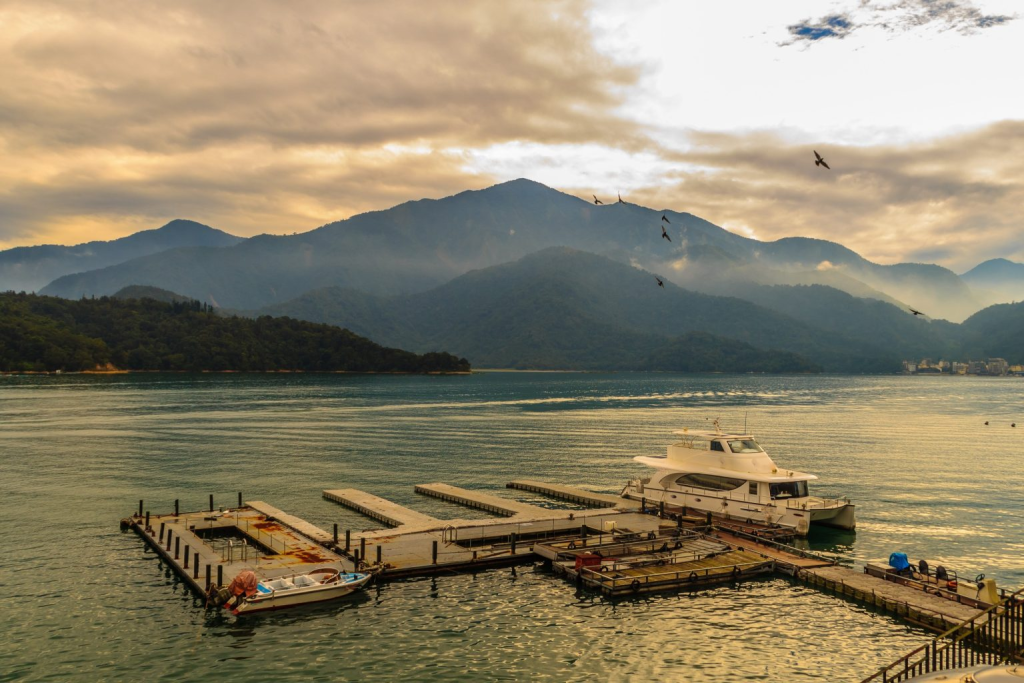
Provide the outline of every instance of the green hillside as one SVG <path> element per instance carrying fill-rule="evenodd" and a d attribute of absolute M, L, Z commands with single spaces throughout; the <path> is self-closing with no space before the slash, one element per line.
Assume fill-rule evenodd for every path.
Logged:
<path fill-rule="evenodd" d="M 196 301 L 164 303 L 153 299 L 126 299 L 104 298 L 73 301 L 35 295 L 8 293 L 0 295 L 0 371 L 79 371 L 112 366 L 119 369 L 157 371 L 267 371 L 442 372 L 469 371 L 469 362 L 446 353 L 428 353 L 421 355 L 382 346 L 337 327 L 285 318 L 260 317 L 256 319 L 217 316 L 210 307 Z"/>

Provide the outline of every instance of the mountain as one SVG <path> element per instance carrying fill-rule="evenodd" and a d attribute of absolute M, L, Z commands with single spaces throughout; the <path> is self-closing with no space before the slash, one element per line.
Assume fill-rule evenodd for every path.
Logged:
<path fill-rule="evenodd" d="M 397 344 L 409 349 L 446 348 L 482 367 L 594 369 L 667 369 L 680 366 L 679 360 L 668 361 L 684 336 L 698 331 L 765 350 L 797 354 L 803 358 L 787 357 L 786 363 L 801 362 L 805 368 L 815 364 L 836 371 L 892 371 L 899 368 L 899 356 L 872 343 L 850 341 L 816 329 L 793 318 L 740 299 L 713 296 L 685 290 L 667 281 L 660 289 L 651 273 L 590 253 L 560 247 L 547 249 L 509 263 L 469 272 L 427 292 L 383 298 L 349 289 L 333 288 L 309 292 L 292 301 L 260 309 L 257 314 L 284 315 L 344 326 L 384 344 Z"/>
<path fill-rule="evenodd" d="M 0 371 L 92 370 L 97 368 L 160 371 L 257 371 L 446 372 L 470 370 L 467 361 L 445 353 L 416 354 L 379 345 L 343 329 L 284 318 L 228 318 L 217 315 L 208 306 L 197 301 L 165 303 L 150 299 L 118 299 L 106 297 L 73 301 L 30 294 L 0 293 Z"/>
<path fill-rule="evenodd" d="M 179 247 L 219 247 L 235 245 L 243 239 L 193 221 L 177 219 L 157 229 L 143 231 L 113 241 L 96 241 L 73 246 L 48 245 L 12 248 L 0 252 L 0 291 L 36 291 L 55 279 L 65 275 L 98 269 L 148 255 Z"/>
<path fill-rule="evenodd" d="M 997 304 L 980 311 L 963 322 L 961 332 L 967 357 L 980 360 L 991 357 L 1002 357 L 1011 364 L 1024 364 L 1024 307 L 1024 302 L 1012 304 Z"/>
<path fill-rule="evenodd" d="M 112 298 L 121 299 L 150 299 L 166 303 L 174 303 L 192 301 L 189 298 L 170 291 L 155 287 L 147 286 L 132 285 L 124 288 L 114 294 Z"/>
<path fill-rule="evenodd" d="M 59 278 L 41 291 L 68 298 L 110 294 L 132 284 L 152 285 L 231 309 L 252 309 L 288 301 L 308 291 L 328 287 L 350 288 L 381 297 L 427 291 L 465 273 L 511 261 L 549 247 L 564 246 L 647 268 L 687 288 L 709 288 L 738 280 L 761 285 L 825 284 L 858 296 L 870 296 L 896 303 L 905 302 L 935 317 L 959 320 L 983 306 L 954 273 L 940 267 L 916 264 L 876 265 L 834 242 L 793 237 L 768 243 L 739 236 L 691 214 L 621 203 L 599 206 L 528 180 L 521 179 L 437 200 L 411 201 L 384 211 L 367 212 L 302 234 L 282 236 L 261 235 L 224 249 L 177 249 L 88 272 Z M 661 225 L 667 228 L 671 243 L 661 238 Z"/>
<path fill-rule="evenodd" d="M 960 277 L 982 295 L 994 302 L 1006 303 L 1024 300 L 1024 264 L 1015 262 L 1002 258 L 997 258 L 983 262 Z"/>

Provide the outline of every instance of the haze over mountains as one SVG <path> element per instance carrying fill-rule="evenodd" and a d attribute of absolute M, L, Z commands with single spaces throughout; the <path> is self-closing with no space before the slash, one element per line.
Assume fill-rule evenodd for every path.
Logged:
<path fill-rule="evenodd" d="M 986 353 L 999 348 L 938 317 L 959 322 L 994 301 L 1014 301 L 1024 264 L 988 261 L 961 277 L 940 266 L 925 264 L 877 265 L 835 242 L 797 237 L 767 243 L 737 235 L 690 214 L 650 209 L 625 202 L 599 206 L 528 180 L 518 180 L 441 199 L 408 202 L 387 210 L 363 214 L 298 235 L 233 238 L 223 233 L 216 244 L 188 244 L 54 279 L 41 293 L 72 298 L 113 294 L 133 284 L 157 287 L 229 309 L 286 315 L 345 326 L 378 342 L 411 349 L 444 348 L 469 358 L 476 366 L 615 368 L 667 367 L 663 351 L 687 337 L 692 353 L 708 341 L 697 332 L 801 356 L 831 371 L 889 371 L 904 357 Z M 924 311 L 933 320 L 911 317 L 909 307 Z M 664 290 L 657 288 L 652 272 L 667 282 Z M 672 241 L 661 238 L 663 224 Z"/>
<path fill-rule="evenodd" d="M 36 291 L 61 276 L 93 270 L 128 261 L 135 258 L 183 247 L 218 247 L 235 245 L 244 239 L 193 221 L 177 219 L 157 229 L 143 231 L 112 241 L 96 241 L 73 246 L 46 245 L 16 248 L 0 251 L 0 291 Z"/>

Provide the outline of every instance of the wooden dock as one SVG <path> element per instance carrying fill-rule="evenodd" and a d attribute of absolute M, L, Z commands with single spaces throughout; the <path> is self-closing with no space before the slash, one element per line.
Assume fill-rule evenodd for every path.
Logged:
<path fill-rule="evenodd" d="M 391 527 L 397 527 L 405 525 L 412 525 L 431 526 L 445 523 L 435 518 L 358 489 L 346 488 L 347 489 L 323 490 L 323 497 L 385 524 Z"/>
<path fill-rule="evenodd" d="M 507 488 L 527 491 L 595 508 L 640 509 L 640 502 L 614 495 L 598 493 L 571 486 L 524 479 L 510 482 L 506 484 Z"/>
<path fill-rule="evenodd" d="M 415 485 L 415 492 L 462 505 L 509 517 L 519 515 L 539 518 L 565 516 L 567 511 L 561 510 L 549 510 L 541 507 L 504 498 L 483 492 L 475 491 L 441 483 Z"/>

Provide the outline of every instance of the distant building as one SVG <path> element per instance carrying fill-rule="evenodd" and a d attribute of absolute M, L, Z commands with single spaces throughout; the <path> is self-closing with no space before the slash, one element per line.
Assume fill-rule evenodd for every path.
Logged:
<path fill-rule="evenodd" d="M 909 374 L 916 374 L 917 370 L 917 364 L 913 361 L 903 360 L 903 369 L 904 373 Z"/>
<path fill-rule="evenodd" d="M 963 375 L 967 374 L 969 365 L 968 363 L 958 362 L 955 361 L 951 363 L 951 372 L 956 374 Z"/>
<path fill-rule="evenodd" d="M 1001 358 L 989 358 L 986 363 L 986 367 L 990 375 L 1002 376 L 1007 374 L 1009 370 L 1009 365 L 1007 361 Z"/>

